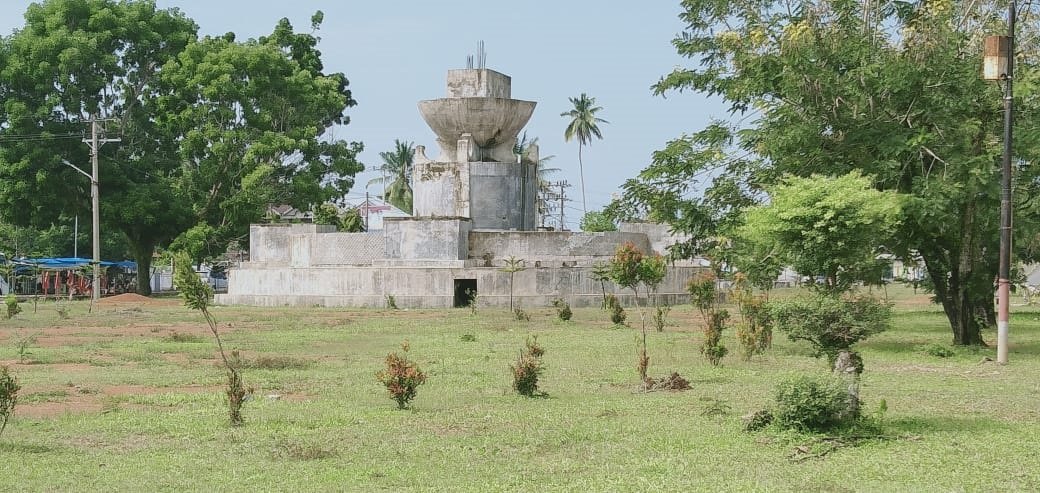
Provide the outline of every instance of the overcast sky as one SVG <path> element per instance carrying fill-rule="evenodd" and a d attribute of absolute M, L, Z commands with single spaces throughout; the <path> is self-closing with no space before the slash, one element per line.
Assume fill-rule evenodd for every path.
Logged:
<path fill-rule="evenodd" d="M 563 141 L 566 120 L 559 115 L 571 107 L 568 98 L 586 92 L 604 109 L 599 115 L 611 123 L 601 126 L 604 138 L 583 151 L 589 209 L 602 208 L 622 183 L 647 165 L 651 153 L 676 136 L 701 129 L 711 117 L 727 118 L 724 106 L 697 93 L 670 94 L 667 99 L 652 95 L 649 86 L 676 66 L 690 63 L 676 54 L 669 41 L 682 29 L 678 0 L 623 2 L 595 0 L 530 0 L 526 2 L 455 0 L 444 2 L 413 0 L 157 0 L 160 8 L 177 7 L 198 23 L 202 34 L 236 33 L 242 39 L 268 34 L 279 19 L 286 16 L 300 32 L 309 30 L 310 16 L 318 9 L 326 14 L 320 34 L 326 71 L 345 72 L 358 105 L 347 111 L 352 123 L 336 130 L 336 137 L 364 142 L 366 150 L 360 157 L 369 170 L 380 166 L 378 152 L 391 149 L 395 138 L 437 149 L 433 132 L 424 123 L 415 105 L 420 100 L 445 97 L 445 71 L 466 66 L 466 56 L 475 53 L 478 40 L 485 41 L 488 68 L 512 76 L 512 97 L 539 103 L 526 129 L 530 137 L 538 137 L 542 156 L 555 155 L 551 167 L 563 168 L 556 178 L 572 182 L 568 223 L 576 227 L 581 208 L 576 143 Z M 0 19 L 0 32 L 7 34 L 23 24 L 22 14 L 31 0 L 4 0 L 5 14 Z M 351 196 L 363 196 L 370 172 L 360 175 Z"/>

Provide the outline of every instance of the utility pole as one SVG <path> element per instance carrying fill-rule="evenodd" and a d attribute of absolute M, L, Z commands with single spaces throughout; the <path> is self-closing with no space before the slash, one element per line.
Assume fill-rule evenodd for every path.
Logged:
<path fill-rule="evenodd" d="M 98 160 L 100 147 L 104 144 L 110 142 L 121 142 L 120 138 L 110 139 L 98 134 L 104 132 L 100 124 L 103 120 L 92 117 L 90 121 L 91 127 L 91 138 L 82 140 L 89 145 L 91 150 L 91 161 L 92 171 L 90 176 L 91 180 L 92 214 L 92 229 L 93 251 L 92 262 L 93 266 L 92 299 L 95 301 L 99 300 L 101 288 L 100 283 L 100 228 L 99 191 L 99 165 Z"/>
<path fill-rule="evenodd" d="M 365 232 L 369 231 L 369 212 L 371 207 L 369 193 L 366 186 L 365 203 Z"/>
<path fill-rule="evenodd" d="M 562 180 L 553 183 L 549 186 L 554 187 L 559 187 L 559 193 L 553 193 L 550 199 L 559 201 L 558 210 L 559 208 L 559 230 L 562 231 L 566 229 L 565 214 L 565 203 L 568 199 L 566 197 L 566 188 L 572 186 L 566 180 Z"/>
<path fill-rule="evenodd" d="M 1009 315 L 1010 301 L 1010 274 L 1012 231 L 1012 178 L 1013 98 L 1014 50 L 1016 14 L 1015 0 L 1009 0 L 1008 9 L 1008 34 L 1004 36 L 988 36 L 985 40 L 983 79 L 1004 82 L 1004 145 L 1001 170 L 1000 248 L 999 253 L 998 278 L 997 348 L 997 363 L 1008 364 Z"/>

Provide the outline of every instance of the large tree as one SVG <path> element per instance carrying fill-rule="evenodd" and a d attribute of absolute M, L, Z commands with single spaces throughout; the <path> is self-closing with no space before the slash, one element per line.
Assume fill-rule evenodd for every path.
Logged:
<path fill-rule="evenodd" d="M 584 92 L 578 97 L 569 99 L 574 108 L 570 110 L 560 115 L 570 119 L 564 131 L 564 137 L 567 142 L 576 139 L 579 146 L 578 157 L 582 196 L 583 214 L 588 212 L 587 207 L 583 172 L 582 151 L 584 146 L 591 144 L 593 136 L 602 140 L 602 134 L 598 124 L 609 122 L 595 115 L 603 108 L 595 105 L 595 98 L 588 97 Z"/>
<path fill-rule="evenodd" d="M 956 344 L 981 344 L 981 330 L 993 316 L 993 282 L 996 272 L 1002 110 L 1000 88 L 980 79 L 982 36 L 1005 31 L 1001 3 L 955 0 L 846 2 L 832 0 L 740 2 L 721 0 L 684 0 L 681 16 L 688 26 L 674 42 L 680 54 L 698 60 L 696 67 L 677 69 L 654 86 L 655 93 L 692 90 L 724 98 L 733 112 L 744 116 L 738 126 L 714 124 L 704 131 L 673 142 L 641 176 L 626 185 L 626 197 L 614 210 L 636 207 L 661 215 L 682 231 L 721 235 L 733 223 L 732 204 L 742 205 L 784 175 L 841 175 L 855 169 L 874 177 L 873 187 L 906 195 L 901 226 L 888 249 L 906 255 L 918 252 L 927 265 L 936 298 L 947 314 Z M 1021 115 L 1037 110 L 1037 7 L 1032 4 L 1021 16 L 1017 62 L 1016 104 Z M 1038 187 L 1034 168 L 1018 166 L 1016 196 L 1018 237 L 1033 239 L 1038 211 L 1030 192 Z M 1019 118 L 1015 152 L 1019 164 L 1037 160 L 1039 135 L 1036 119 Z M 689 196 L 688 180 L 710 177 L 703 196 Z M 663 165 L 673 158 L 673 169 Z"/>
<path fill-rule="evenodd" d="M 315 36 L 295 33 L 286 19 L 279 22 L 271 36 L 239 43 L 231 36 L 198 38 L 196 24 L 176 9 L 161 10 L 150 1 L 82 0 L 48 0 L 28 7 L 25 27 L 0 40 L 0 97 L 4 102 L 0 117 L 0 217 L 14 224 L 44 226 L 75 213 L 89 215 L 89 183 L 61 161 L 88 167 L 89 148 L 79 140 L 92 118 L 106 118 L 109 137 L 118 135 L 122 141 L 102 146 L 100 160 L 102 233 L 123 232 L 139 265 L 139 290 L 146 294 L 153 250 L 174 240 L 198 259 L 223 251 L 230 239 L 244 237 L 250 221 L 258 220 L 269 202 L 289 203 L 302 209 L 346 192 L 360 166 L 354 158 L 361 145 L 323 138 L 330 125 L 348 123 L 343 111 L 354 104 L 343 74 L 324 74 Z M 322 22 L 320 13 L 313 18 L 314 30 Z"/>

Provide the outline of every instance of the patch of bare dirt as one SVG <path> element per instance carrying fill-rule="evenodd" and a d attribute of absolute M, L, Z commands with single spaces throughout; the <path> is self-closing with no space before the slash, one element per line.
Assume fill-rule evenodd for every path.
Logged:
<path fill-rule="evenodd" d="M 15 411 L 16 416 L 32 418 L 52 418 L 67 414 L 96 413 L 102 411 L 103 405 L 97 395 L 87 394 L 71 394 L 61 400 L 31 403 L 21 403 L 16 406 Z"/>

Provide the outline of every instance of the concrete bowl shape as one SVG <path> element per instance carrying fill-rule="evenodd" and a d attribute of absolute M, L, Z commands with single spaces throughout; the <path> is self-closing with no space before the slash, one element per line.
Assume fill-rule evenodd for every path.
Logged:
<path fill-rule="evenodd" d="M 479 146 L 484 147 L 498 145 L 515 138 L 531 117 L 536 104 L 535 102 L 511 99 L 479 97 L 475 98 L 449 98 L 421 101 L 417 104 L 421 115 L 440 140 L 447 142 L 455 142 L 464 133 L 470 133 Z"/>

